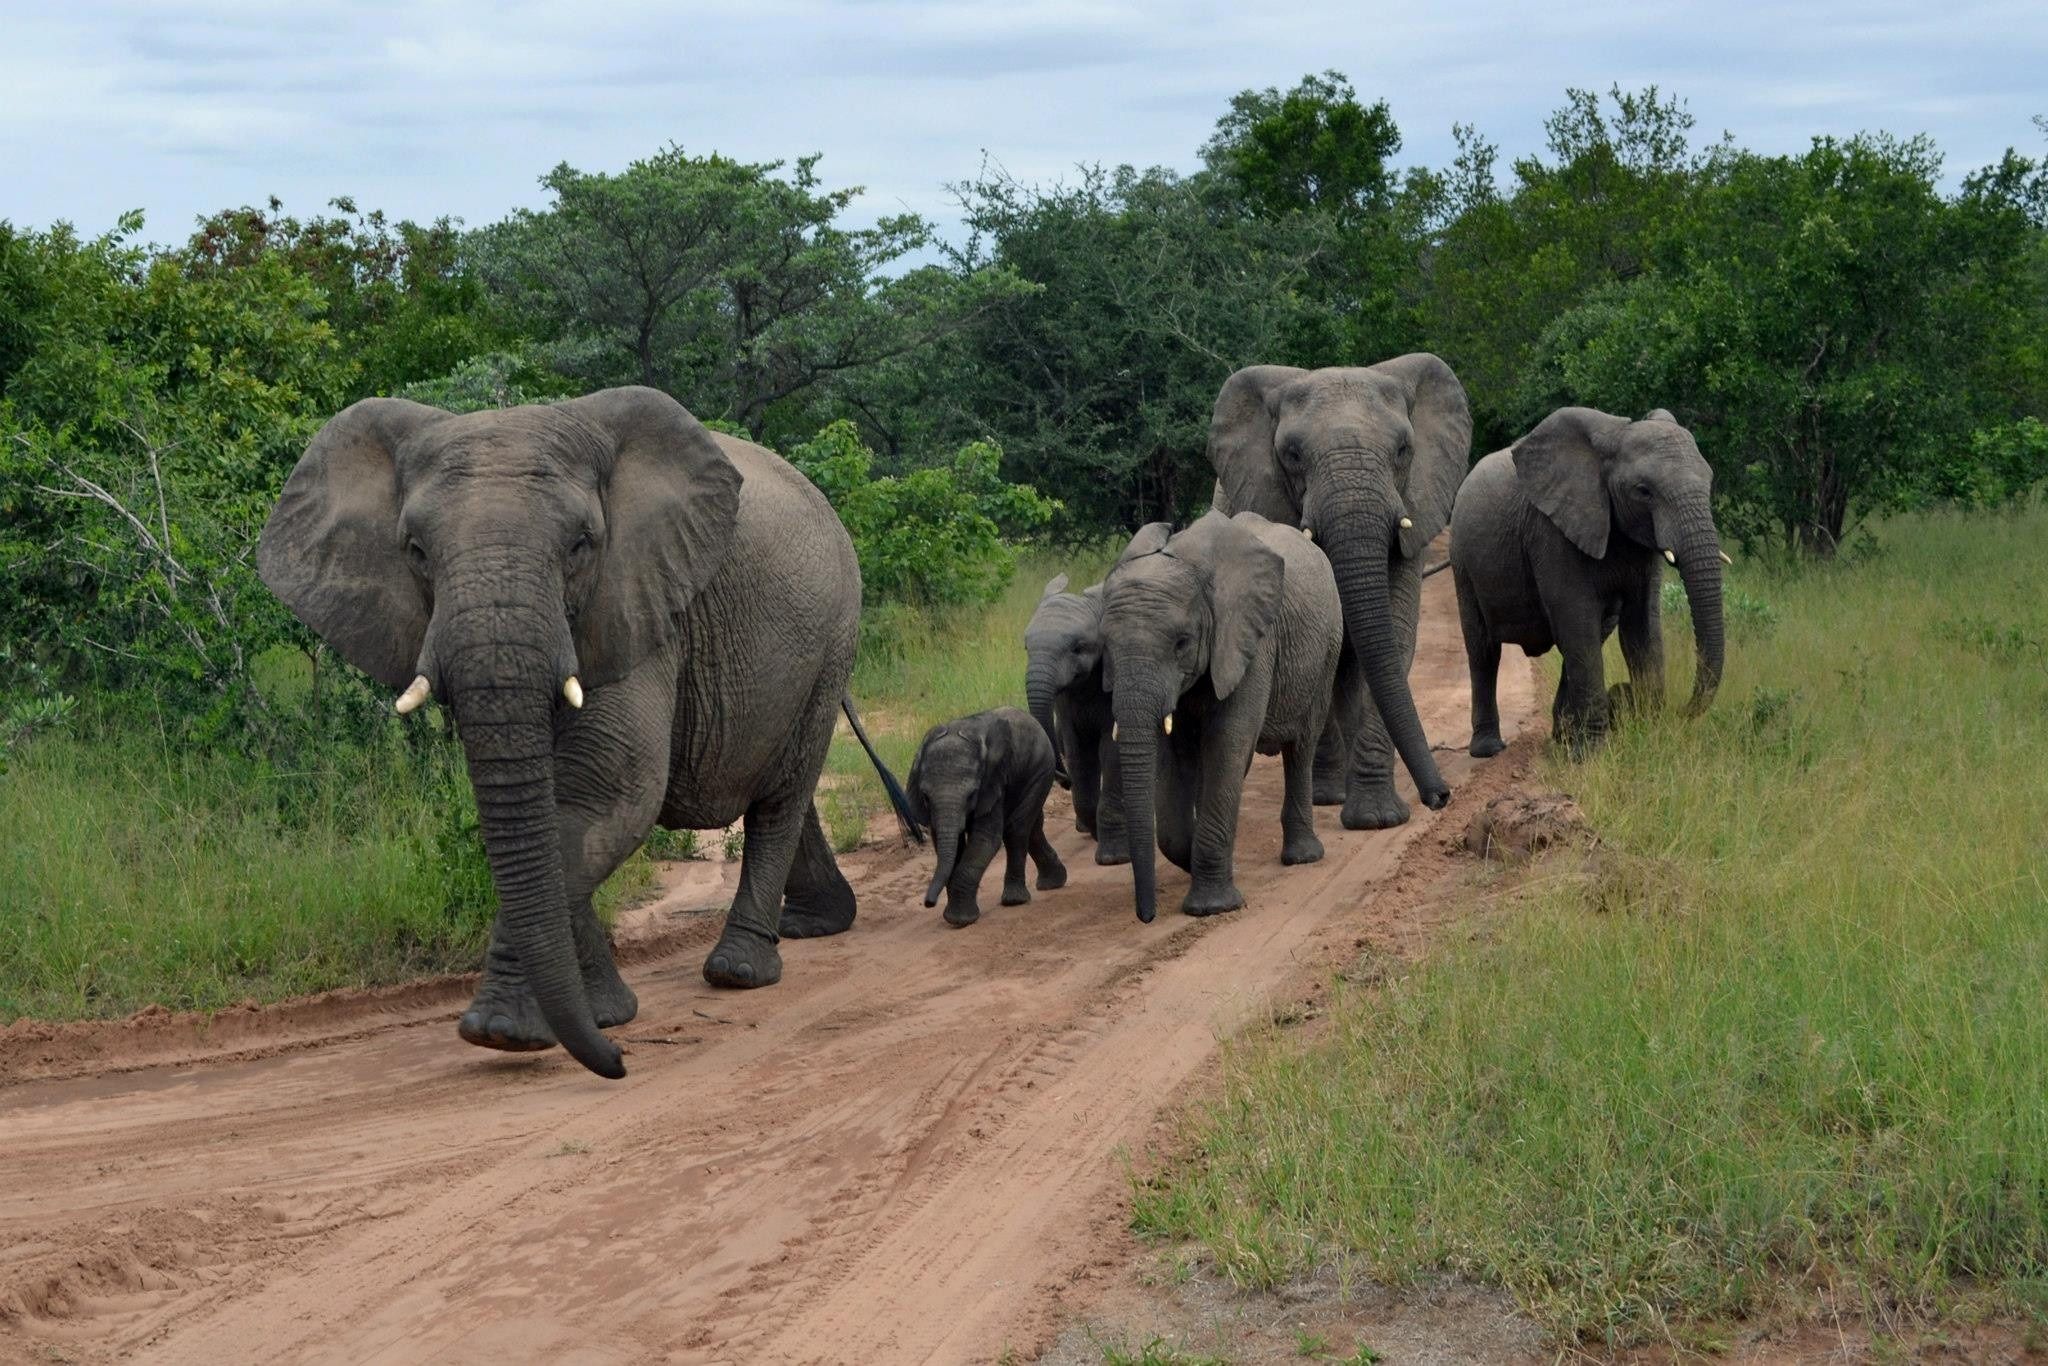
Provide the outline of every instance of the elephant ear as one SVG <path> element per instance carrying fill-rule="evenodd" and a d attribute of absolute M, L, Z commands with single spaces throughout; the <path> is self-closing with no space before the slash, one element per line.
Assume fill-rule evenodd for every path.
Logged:
<path fill-rule="evenodd" d="M 1676 425 L 1676 420 L 1674 416 L 1668 409 L 1658 408 L 1650 411 L 1642 420 L 1647 421 L 1660 421 Z"/>
<path fill-rule="evenodd" d="M 1523 493 L 1576 547 L 1593 559 L 1604 558 L 1609 537 L 1611 517 L 1603 460 L 1615 450 L 1615 439 L 1628 420 L 1585 407 L 1559 408 L 1512 447 L 1512 459 Z"/>
<path fill-rule="evenodd" d="M 1209 585 L 1213 624 L 1209 669 L 1212 689 L 1219 700 L 1228 698 L 1242 682 L 1261 642 L 1278 621 L 1284 584 L 1285 560 L 1244 526 L 1213 510 L 1176 538 L 1170 553 L 1204 569 Z"/>
<path fill-rule="evenodd" d="M 1284 473 L 1274 448 L 1274 399 L 1284 386 L 1309 372 L 1295 367 L 1263 365 L 1239 369 L 1224 383 L 1214 407 L 1208 443 L 1209 460 L 1218 478 L 1212 498 L 1212 509 L 1227 514 L 1251 510 L 1281 524 L 1298 525 L 1301 514 L 1301 490 Z"/>
<path fill-rule="evenodd" d="M 976 814 L 985 818 L 992 817 L 1000 808 L 1006 788 L 1005 776 L 1010 762 L 1009 736 L 1007 727 L 992 721 L 978 728 L 976 735 L 978 753 L 975 807 Z"/>
<path fill-rule="evenodd" d="M 1398 532 L 1402 557 L 1417 559 L 1449 520 L 1455 496 L 1470 466 L 1472 423 L 1469 405 L 1463 386 L 1446 362 L 1432 353 L 1412 353 L 1369 367 L 1376 373 L 1394 380 L 1406 398 L 1412 443 L 1410 463 L 1403 495 L 1411 526 Z"/>
<path fill-rule="evenodd" d="M 404 400 L 376 398 L 357 402 L 330 419 L 313 438 L 288 479 L 258 541 L 257 565 L 260 576 L 284 604 L 343 658 L 389 688 L 402 688 L 414 678 L 429 619 L 429 602 L 404 553 L 399 524 L 397 449 L 415 434 L 450 415 L 444 411 Z"/>
<path fill-rule="evenodd" d="M 928 749 L 936 738 L 943 734 L 943 727 L 933 727 L 922 740 L 914 757 L 905 785 L 905 793 L 911 818 L 920 828 L 930 829 L 932 816 L 923 773 Z"/>
<path fill-rule="evenodd" d="M 1069 583 L 1069 576 L 1065 573 L 1061 573 L 1046 583 L 1042 595 L 1042 599 L 1055 596 L 1065 591 Z"/>
<path fill-rule="evenodd" d="M 678 617 L 721 569 L 735 536 L 742 475 L 712 435 L 674 399 L 658 390 L 638 386 L 613 389 L 556 405 L 610 438 L 615 458 L 604 500 L 607 527 L 591 593 L 573 624 L 577 660 L 586 687 L 616 680 L 676 635 Z"/>
<path fill-rule="evenodd" d="M 1135 533 L 1115 563 L 1120 565 L 1129 560 L 1156 553 L 1165 548 L 1173 533 L 1171 522 L 1156 522 L 1147 524 Z"/>

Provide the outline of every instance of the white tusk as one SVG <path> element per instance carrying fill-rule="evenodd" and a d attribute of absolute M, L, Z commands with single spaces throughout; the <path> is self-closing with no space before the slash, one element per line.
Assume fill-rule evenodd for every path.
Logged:
<path fill-rule="evenodd" d="M 1725 565 L 1732 566 L 1733 562 L 1731 557 L 1727 555 L 1725 551 L 1718 552 L 1720 558 Z"/>
<path fill-rule="evenodd" d="M 1173 729 L 1173 717 L 1170 712 L 1164 719 L 1163 724 L 1163 729 L 1164 733 L 1170 735 Z"/>
<path fill-rule="evenodd" d="M 563 682 L 562 689 L 564 698 L 572 708 L 580 709 L 584 703 L 584 694 L 581 684 L 575 676 L 571 675 Z"/>
<path fill-rule="evenodd" d="M 1313 534 L 1311 528 L 1303 527 L 1302 534 L 1305 540 L 1313 541 Z"/>
<path fill-rule="evenodd" d="M 1675 552 L 1668 548 L 1663 550 L 1663 554 L 1667 562 L 1675 566 L 1676 562 Z"/>
<path fill-rule="evenodd" d="M 409 714 L 430 697 L 431 693 L 429 680 L 423 675 L 419 675 L 398 698 L 394 705 L 396 712 L 401 715 Z"/>
<path fill-rule="evenodd" d="M 1399 525 L 1401 529 L 1412 529 L 1414 524 L 1411 518 L 1404 516 L 1399 519 Z"/>
<path fill-rule="evenodd" d="M 1113 742 L 1118 740 L 1118 724 L 1113 721 L 1112 728 L 1111 738 Z"/>

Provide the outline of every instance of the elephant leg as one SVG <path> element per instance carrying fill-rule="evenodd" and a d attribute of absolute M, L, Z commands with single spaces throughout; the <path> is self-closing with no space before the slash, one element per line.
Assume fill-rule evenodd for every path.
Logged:
<path fill-rule="evenodd" d="M 1099 831 L 1101 791 L 1100 757 L 1093 735 L 1082 735 L 1065 715 L 1059 721 L 1062 737 L 1062 748 L 1068 766 L 1076 831 L 1084 835 L 1095 835 Z"/>
<path fill-rule="evenodd" d="M 1161 854 L 1175 866 L 1192 872 L 1196 824 L 1195 795 L 1199 781 L 1199 759 L 1193 749 L 1176 737 L 1162 748 L 1163 756 L 1155 787 L 1156 844 Z"/>
<path fill-rule="evenodd" d="M 1475 758 L 1487 758 L 1502 752 L 1506 747 L 1500 731 L 1500 720 L 1497 702 L 1497 681 L 1502 645 L 1488 631 L 1478 605 L 1476 594 L 1463 576 L 1453 574 L 1459 608 L 1462 635 L 1467 655 L 1470 684 L 1472 733 L 1468 751 Z"/>
<path fill-rule="evenodd" d="M 1098 757 L 1097 770 L 1100 776 L 1100 797 L 1096 830 L 1097 838 L 1095 861 L 1098 865 L 1122 865 L 1130 862 L 1127 829 L 1120 772 L 1121 759 L 1119 749 L 1106 729 L 1097 737 Z"/>
<path fill-rule="evenodd" d="M 1623 599 L 1618 625 L 1620 644 L 1629 675 L 1627 699 L 1633 709 L 1658 709 L 1664 700 L 1664 656 L 1659 594 L 1661 583 L 1656 561 L 1652 560 L 1649 582 L 1629 590 Z"/>
<path fill-rule="evenodd" d="M 595 697 L 560 736 L 555 762 L 564 899 L 587 1001 L 600 1028 L 628 1023 L 637 1013 L 637 999 L 618 972 L 607 933 L 595 914 L 592 897 L 597 888 L 642 844 L 655 825 L 666 783 L 668 732 L 638 726 L 637 718 L 668 713 L 673 689 L 651 673 L 633 675 Z M 557 1041 L 531 991 L 517 955 L 494 924 L 478 989 L 458 1020 L 458 1035 L 474 1045 L 506 1051 L 539 1051 L 555 1046 Z"/>
<path fill-rule="evenodd" d="M 791 866 L 780 917 L 779 934 L 784 939 L 819 937 L 845 932 L 854 923 L 857 907 L 855 893 L 839 869 L 814 800 L 807 810 L 798 847 Z"/>
<path fill-rule="evenodd" d="M 722 933 L 703 964 L 703 976 L 709 984 L 738 990 L 774 985 L 780 978 L 782 965 L 778 945 L 784 891 L 789 882 L 811 804 L 808 789 L 757 799 L 744 813 L 742 824 L 744 838 L 739 885 Z"/>
<path fill-rule="evenodd" d="M 1193 884 L 1182 903 L 1182 912 L 1192 916 L 1206 916 L 1242 908 L 1245 899 L 1234 883 L 1234 844 L 1245 769 L 1250 757 L 1248 745 L 1243 755 L 1226 752 L 1220 744 L 1201 766 L 1193 785 L 1199 792 L 1191 814 L 1194 818 L 1192 860 L 1188 866 Z"/>
<path fill-rule="evenodd" d="M 1013 813 L 1005 822 L 1003 840 L 1005 856 L 1005 870 L 1001 904 L 1006 906 L 1026 904 L 1031 900 L 1031 894 L 1026 876 L 1028 869 L 1028 854 L 1031 842 L 1031 824 Z"/>
<path fill-rule="evenodd" d="M 1055 890 L 1065 885 L 1068 878 L 1067 870 L 1046 835 L 1042 811 L 1031 828 L 1029 847 L 1030 855 L 1038 870 L 1036 889 L 1042 891 Z"/>
<path fill-rule="evenodd" d="M 1395 791 L 1395 748 L 1376 706 L 1366 706 L 1353 745 L 1341 824 L 1351 830 L 1391 828 L 1407 822 L 1410 807 Z M 1396 558 L 1390 569 L 1389 592 L 1395 647 L 1404 677 L 1411 671 L 1416 642 L 1421 580 L 1418 566 L 1412 561 Z"/>
<path fill-rule="evenodd" d="M 1601 643 L 1597 636 L 1587 633 L 1575 639 L 1559 640 L 1565 663 L 1556 706 L 1558 739 L 1565 743 L 1574 757 L 1581 757 L 1603 741 L 1609 727 L 1610 700 L 1606 691 Z"/>
<path fill-rule="evenodd" d="M 1332 708 L 1314 751 L 1312 763 L 1312 804 L 1320 806 L 1342 805 L 1346 795 L 1346 761 L 1348 750 L 1347 737 L 1336 708 Z"/>
<path fill-rule="evenodd" d="M 942 914 L 945 921 L 957 927 L 971 925 L 979 919 L 978 890 L 982 878 L 1003 843 L 1001 827 L 991 829 L 971 828 L 947 886 L 947 902 Z"/>
<path fill-rule="evenodd" d="M 1287 866 L 1319 861 L 1324 855 L 1324 847 L 1314 831 L 1313 808 L 1314 754 L 1304 742 L 1297 742 L 1283 749 L 1285 792 L 1282 813 L 1283 840 L 1282 863 Z"/>

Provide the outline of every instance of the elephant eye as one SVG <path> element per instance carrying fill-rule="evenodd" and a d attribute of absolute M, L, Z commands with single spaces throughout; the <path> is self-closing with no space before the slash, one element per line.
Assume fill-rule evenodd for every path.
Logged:
<path fill-rule="evenodd" d="M 409 562 L 414 570 L 423 575 L 427 572 L 428 565 L 428 558 L 424 548 L 414 539 L 408 538 L 406 552 Z"/>
<path fill-rule="evenodd" d="M 582 532 L 571 546 L 570 553 L 571 560 L 580 563 L 588 556 L 594 546 L 589 531 Z"/>

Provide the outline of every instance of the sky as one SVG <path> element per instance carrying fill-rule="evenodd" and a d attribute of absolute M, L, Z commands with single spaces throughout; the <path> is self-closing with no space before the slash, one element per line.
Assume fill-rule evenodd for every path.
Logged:
<path fill-rule="evenodd" d="M 761 161 L 820 151 L 827 186 L 865 186 L 851 221 L 910 210 L 953 223 L 948 183 L 971 178 L 987 155 L 1024 182 L 1069 178 L 1081 162 L 1161 164 L 1188 169 L 1233 94 L 1334 67 L 1368 99 L 1386 98 L 1404 137 L 1402 164 L 1447 164 L 1454 120 L 1473 124 L 1510 159 L 1542 148 L 1544 119 L 1569 87 L 1658 86 L 1687 100 L 1700 142 L 1727 132 L 1756 151 L 1800 151 L 1816 133 L 1930 133 L 1946 155 L 1950 182 L 2011 146 L 2039 156 L 2048 144 L 2029 119 L 2048 110 L 2048 5 L 2044 0 L 1678 3 L 1655 0 L 1453 0 L 1441 4 L 1279 0 L 1250 3 L 1080 3 L 1070 0 L 753 0 L 747 3 L 480 3 L 446 0 L 299 5 L 159 0 L 0 1 L 0 218 L 39 228 L 61 219 L 95 233 L 139 207 L 149 240 L 181 240 L 201 214 L 275 195 L 302 214 L 341 194 L 400 219 L 455 215 L 476 226 L 546 201 L 536 179 L 556 163 L 612 171 L 669 143 Z"/>

